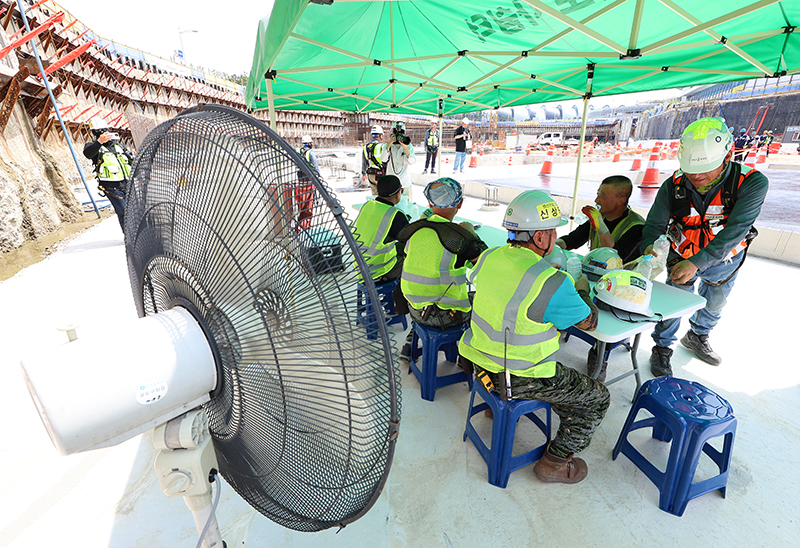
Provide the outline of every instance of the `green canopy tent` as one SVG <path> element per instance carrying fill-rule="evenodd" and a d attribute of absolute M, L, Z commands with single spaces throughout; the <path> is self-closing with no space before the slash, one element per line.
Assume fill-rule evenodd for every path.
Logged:
<path fill-rule="evenodd" d="M 584 139 L 588 101 L 592 97 L 800 73 L 800 34 L 794 26 L 800 22 L 800 0 L 459 0 L 275 0 L 271 15 L 261 21 L 246 96 L 250 109 L 270 109 L 271 126 L 275 127 L 275 109 L 387 112 L 446 115 L 542 102 L 584 99 L 581 139 Z M 579 155 L 575 183 L 576 196 L 581 161 Z"/>

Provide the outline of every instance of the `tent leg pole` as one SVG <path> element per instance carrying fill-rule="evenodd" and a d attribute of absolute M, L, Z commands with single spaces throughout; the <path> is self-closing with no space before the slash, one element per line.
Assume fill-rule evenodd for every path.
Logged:
<path fill-rule="evenodd" d="M 584 104 L 579 144 L 574 187 L 569 227 L 570 232 L 573 228 L 574 221 L 577 211 L 577 195 L 580 177 L 580 172 L 582 163 L 587 121 L 589 99 L 588 97 L 584 99 Z"/>
<path fill-rule="evenodd" d="M 64 135 L 80 177 L 93 206 L 98 219 L 100 219 L 101 215 L 93 197 L 90 191 L 83 172 L 77 158 L 70 135 L 66 128 L 51 89 L 35 44 L 32 40 L 30 44 L 33 52 L 45 87 Z M 27 33 L 30 33 L 30 26 L 21 0 L 17 0 L 17 4 Z"/>
<path fill-rule="evenodd" d="M 268 102 L 269 114 L 270 126 L 273 130 L 277 132 L 276 115 L 274 101 L 274 96 L 272 86 L 272 79 L 266 79 L 267 88 L 268 96 Z"/>

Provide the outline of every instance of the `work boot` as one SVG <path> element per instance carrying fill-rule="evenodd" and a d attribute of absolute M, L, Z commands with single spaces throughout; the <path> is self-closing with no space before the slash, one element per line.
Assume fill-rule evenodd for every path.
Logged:
<path fill-rule="evenodd" d="M 721 359 L 719 355 L 715 353 L 708 342 L 708 335 L 699 335 L 689 330 L 680 341 L 683 346 L 691 351 L 701 360 L 713 366 L 717 366 L 721 363 Z"/>
<path fill-rule="evenodd" d="M 533 469 L 534 473 L 539 480 L 543 482 L 553 482 L 573 484 L 581 481 L 588 475 L 588 467 L 582 459 L 574 457 L 572 453 L 566 458 L 557 457 L 549 452 L 550 445 L 549 443 L 541 459 L 535 463 Z"/>
<path fill-rule="evenodd" d="M 404 361 L 410 363 L 411 347 L 412 340 L 413 334 L 413 328 L 408 334 L 404 344 L 400 352 L 399 359 Z"/>
<path fill-rule="evenodd" d="M 651 368 L 651 372 L 655 377 L 664 376 L 672 376 L 673 374 L 670 362 L 670 359 L 673 353 L 672 349 L 668 347 L 654 346 L 650 358 Z"/>
<path fill-rule="evenodd" d="M 427 174 L 427 169 L 426 169 L 424 170 L 423 170 L 422 174 Z"/>
<path fill-rule="evenodd" d="M 597 356 L 596 349 L 593 345 L 589 350 L 587 358 L 587 375 L 591 376 L 594 370 L 596 362 Z M 600 372 L 598 375 L 596 380 L 602 383 L 605 383 L 606 378 L 607 362 L 604 360 L 602 364 Z"/>

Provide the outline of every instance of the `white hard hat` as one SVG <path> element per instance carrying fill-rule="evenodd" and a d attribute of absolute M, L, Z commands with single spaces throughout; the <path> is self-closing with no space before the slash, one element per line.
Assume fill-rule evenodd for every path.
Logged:
<path fill-rule="evenodd" d="M 431 116 L 429 122 L 432 123 L 438 123 L 438 118 L 434 116 Z"/>
<path fill-rule="evenodd" d="M 376 125 L 372 127 L 371 132 L 372 135 L 378 134 L 383 135 L 384 133 L 384 131 L 381 126 L 377 125 Z"/>
<path fill-rule="evenodd" d="M 706 117 L 699 119 L 688 126 L 681 136 L 678 152 L 678 157 L 681 169 L 685 173 L 691 174 L 704 173 L 712 171 L 721 166 L 725 157 L 733 144 L 733 138 L 723 119 Z"/>
<path fill-rule="evenodd" d="M 101 119 L 92 119 L 90 122 L 90 129 L 97 131 L 110 129 L 108 123 Z"/>
<path fill-rule="evenodd" d="M 582 272 L 592 279 L 596 279 L 610 271 L 622 268 L 623 264 L 618 252 L 614 248 L 604 247 L 600 247 L 589 252 L 584 258 L 582 262 Z"/>
<path fill-rule="evenodd" d="M 652 282 L 640 274 L 632 271 L 618 270 L 603 275 L 593 286 L 592 292 L 598 301 L 622 311 L 649 317 L 653 315 L 653 311 L 650 307 L 652 288 Z"/>
<path fill-rule="evenodd" d="M 303 135 L 301 140 L 303 144 L 304 143 L 312 143 L 312 139 L 310 135 Z"/>
<path fill-rule="evenodd" d="M 465 124 L 469 124 L 469 122 L 470 122 L 468 118 L 464 117 L 462 120 L 462 123 Z"/>
<path fill-rule="evenodd" d="M 567 256 L 563 249 L 559 245 L 554 245 L 553 249 L 550 254 L 547 255 L 543 258 L 555 268 L 566 269 L 567 260 Z"/>
<path fill-rule="evenodd" d="M 560 227 L 569 221 L 562 215 L 559 207 L 550 195 L 542 191 L 536 190 L 530 190 L 522 193 L 512 200 L 508 207 L 504 216 L 502 226 L 512 232 L 545 230 Z"/>

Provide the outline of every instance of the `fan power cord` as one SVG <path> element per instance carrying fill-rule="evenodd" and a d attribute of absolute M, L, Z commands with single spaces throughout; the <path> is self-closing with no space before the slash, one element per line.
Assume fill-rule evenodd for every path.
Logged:
<path fill-rule="evenodd" d="M 220 497 L 221 491 L 221 484 L 216 479 L 218 475 L 218 471 L 213 467 L 209 473 L 208 479 L 211 484 L 216 483 L 217 486 L 215 499 L 210 514 L 197 543 L 196 548 L 202 548 L 202 543 L 210 525 L 215 516 L 216 511 Z M 223 548 L 227 548 L 226 544 L 223 540 Z"/>

